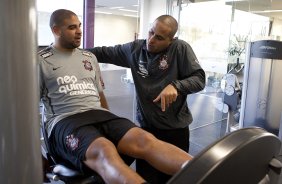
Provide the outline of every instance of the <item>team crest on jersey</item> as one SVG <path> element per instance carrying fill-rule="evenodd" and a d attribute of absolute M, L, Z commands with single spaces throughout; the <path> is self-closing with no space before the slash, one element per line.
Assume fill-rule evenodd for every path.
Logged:
<path fill-rule="evenodd" d="M 92 65 L 89 61 L 85 60 L 81 62 L 85 63 L 84 64 L 85 69 L 90 71 L 94 70 L 93 69 Z"/>
<path fill-rule="evenodd" d="M 160 69 L 164 70 L 168 68 L 168 64 L 167 59 L 168 61 L 167 55 L 164 55 L 160 58 L 159 63 L 159 69 Z"/>
<path fill-rule="evenodd" d="M 78 148 L 79 143 L 79 139 L 74 136 L 73 134 L 66 136 L 66 146 L 73 151 Z"/>

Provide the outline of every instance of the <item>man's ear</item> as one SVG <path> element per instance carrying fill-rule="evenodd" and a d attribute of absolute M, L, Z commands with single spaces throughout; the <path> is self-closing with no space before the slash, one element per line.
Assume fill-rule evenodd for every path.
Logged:
<path fill-rule="evenodd" d="M 58 26 L 53 26 L 52 29 L 53 34 L 57 36 L 60 36 L 61 32 L 61 31 Z"/>

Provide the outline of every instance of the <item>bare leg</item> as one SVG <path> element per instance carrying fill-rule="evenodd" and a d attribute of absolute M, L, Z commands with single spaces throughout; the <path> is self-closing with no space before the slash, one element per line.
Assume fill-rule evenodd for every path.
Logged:
<path fill-rule="evenodd" d="M 189 154 L 177 147 L 173 145 L 157 139 L 151 134 L 145 131 L 140 128 L 132 128 L 126 133 L 120 141 L 118 145 L 118 152 L 137 158 L 144 159 L 154 167 L 159 170 L 167 174 L 173 175 L 174 174 L 181 169 L 182 165 L 189 160 L 193 159 Z"/>
<path fill-rule="evenodd" d="M 84 163 L 89 167 L 97 172 L 103 179 L 106 183 L 115 184 L 125 183 L 130 184 L 140 184 L 145 182 L 143 178 L 141 178 L 138 174 L 125 164 L 119 155 L 117 151 L 115 146 L 108 140 L 106 138 L 100 137 L 91 143 L 86 152 L 86 160 Z"/>

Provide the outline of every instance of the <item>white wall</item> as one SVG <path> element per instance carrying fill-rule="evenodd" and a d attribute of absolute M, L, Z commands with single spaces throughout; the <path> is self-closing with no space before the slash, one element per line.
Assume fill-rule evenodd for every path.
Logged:
<path fill-rule="evenodd" d="M 147 38 L 148 30 L 149 30 L 151 25 L 156 18 L 161 15 L 166 14 L 166 0 L 141 0 L 140 3 L 140 25 L 139 38 L 143 38 L 143 39 Z"/>
<path fill-rule="evenodd" d="M 94 46 L 111 46 L 116 44 L 120 44 L 132 41 L 134 40 L 134 36 L 137 31 L 138 27 L 137 26 L 137 18 L 131 17 L 122 16 L 114 15 L 102 14 L 96 13 L 95 15 L 94 38 Z"/>
<path fill-rule="evenodd" d="M 94 46 L 112 46 L 117 44 L 121 44 L 133 41 L 138 28 L 137 23 L 137 18 L 133 17 L 129 17 L 116 15 L 112 15 L 96 13 L 95 15 L 94 38 Z M 100 67 L 101 71 L 110 70 L 115 70 L 126 69 L 124 68 L 109 64 L 100 64 Z"/>

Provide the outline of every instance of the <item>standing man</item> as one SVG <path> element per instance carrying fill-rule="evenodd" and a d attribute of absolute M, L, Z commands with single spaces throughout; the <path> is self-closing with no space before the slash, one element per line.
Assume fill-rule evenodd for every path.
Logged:
<path fill-rule="evenodd" d="M 137 108 L 136 117 L 142 128 L 150 132 L 158 138 L 173 144 L 188 152 L 189 148 L 189 125 L 192 121 L 192 116 L 188 108 L 187 101 L 187 95 L 198 92 L 205 87 L 205 73 L 201 67 L 190 45 L 184 41 L 173 37 L 178 30 L 178 23 L 172 16 L 166 15 L 162 15 L 155 20 L 146 40 L 138 40 L 128 43 L 111 47 L 96 47 L 89 50 L 95 54 L 99 62 L 108 63 L 131 68 L 137 96 Z M 141 174 L 148 181 L 155 184 L 164 183 L 171 177 L 160 173 L 148 165 L 145 161 L 137 160 L 137 172 Z"/>
<path fill-rule="evenodd" d="M 45 115 L 47 119 L 48 140 L 51 154 L 58 160 L 73 166 L 83 172 L 85 168 L 91 169 L 99 174 L 106 183 L 118 183 L 138 184 L 145 183 L 145 180 L 128 166 L 124 163 L 119 154 L 124 154 L 128 156 L 145 160 L 157 169 L 168 174 L 173 174 L 179 171 L 185 162 L 191 159 L 191 156 L 175 146 L 156 139 L 156 137 L 138 127 L 132 122 L 124 118 L 118 117 L 107 110 L 107 103 L 103 91 L 103 87 L 98 63 L 95 56 L 90 52 L 79 49 L 82 35 L 80 27 L 81 23 L 76 14 L 71 11 L 63 9 L 60 9 L 53 12 L 50 19 L 50 26 L 55 39 L 53 44 L 38 53 L 39 58 L 40 88 L 40 96 L 45 108 Z"/>

